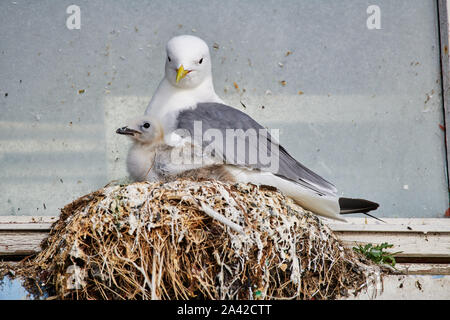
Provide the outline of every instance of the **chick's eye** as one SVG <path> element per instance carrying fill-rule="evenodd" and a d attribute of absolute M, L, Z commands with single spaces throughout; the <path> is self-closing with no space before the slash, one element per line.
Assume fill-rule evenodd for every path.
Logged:
<path fill-rule="evenodd" d="M 168 55 L 168 61 L 171 62 L 171 59 Z"/>
<path fill-rule="evenodd" d="M 203 60 L 203 58 L 201 58 L 198 63 L 201 64 L 202 64 Z"/>
<path fill-rule="evenodd" d="M 150 127 L 150 123 L 146 122 L 147 123 L 144 123 L 143 127 L 147 129 Z"/>

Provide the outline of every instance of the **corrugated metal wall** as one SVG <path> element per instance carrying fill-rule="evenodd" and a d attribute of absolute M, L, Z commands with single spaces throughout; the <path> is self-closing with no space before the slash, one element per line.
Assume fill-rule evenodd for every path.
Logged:
<path fill-rule="evenodd" d="M 439 126 L 443 121 L 436 1 L 431 0 L 323 1 L 200 1 L 49 1 L 0 1 L 0 215 L 54 215 L 69 201 L 126 175 L 125 162 L 128 141 L 114 132 L 127 118 L 143 113 L 164 72 L 165 42 L 177 34 L 194 34 L 204 39 L 210 46 L 216 91 L 228 103 L 248 113 L 265 126 L 281 129 L 280 142 L 301 162 L 335 184 L 343 196 L 368 198 L 380 203 L 379 215 L 394 217 L 441 217 L 449 205 L 445 167 L 444 133 Z M 66 26 L 67 6 L 77 4 L 81 10 L 81 29 L 69 30 Z M 381 15 L 381 29 L 369 29 L 367 7 L 378 4 Z"/>

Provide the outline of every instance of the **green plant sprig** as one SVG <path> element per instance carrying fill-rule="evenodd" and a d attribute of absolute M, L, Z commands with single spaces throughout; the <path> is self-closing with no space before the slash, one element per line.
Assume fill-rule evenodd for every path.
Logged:
<path fill-rule="evenodd" d="M 365 245 L 358 245 L 357 247 L 353 247 L 353 250 L 360 253 L 364 255 L 369 259 L 378 264 L 386 264 L 391 265 L 393 268 L 396 264 L 395 255 L 402 252 L 394 252 L 394 253 L 386 251 L 385 250 L 394 246 L 395 245 L 385 242 L 378 245 L 374 245 L 370 243 Z"/>

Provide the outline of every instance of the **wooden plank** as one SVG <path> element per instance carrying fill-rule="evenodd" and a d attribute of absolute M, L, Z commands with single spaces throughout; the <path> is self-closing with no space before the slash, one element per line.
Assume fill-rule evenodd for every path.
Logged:
<path fill-rule="evenodd" d="M 58 218 L 58 216 L 23 216 L 12 215 L 8 216 L 0 216 L 0 224 L 4 224 L 27 223 L 51 223 L 55 222 Z"/>
<path fill-rule="evenodd" d="M 54 222 L 59 218 L 56 216 L 0 216 L 0 256 L 26 256 L 40 251 L 40 243 L 47 235 L 53 222 Z"/>
<path fill-rule="evenodd" d="M 0 216 L 0 232 L 3 231 L 15 230 L 18 231 L 20 230 L 25 231 L 25 230 L 30 231 L 49 231 L 51 226 L 58 218 L 57 216 Z"/>
<path fill-rule="evenodd" d="M 324 221 L 333 231 L 350 232 L 359 232 L 363 231 L 372 232 L 421 232 L 426 233 L 431 232 L 450 233 L 450 219 L 442 218 L 410 218 L 406 219 L 400 218 L 384 218 L 386 224 L 370 218 L 347 218 L 348 222 L 342 222 L 331 220 Z M 43 230 L 49 230 L 52 223 L 53 223 L 59 218 L 56 216 L 0 216 L 0 230 Z"/>
<path fill-rule="evenodd" d="M 450 275 L 450 264 L 439 264 L 417 263 L 397 263 L 395 266 L 396 269 L 406 274 L 413 275 Z"/>
<path fill-rule="evenodd" d="M 359 234 L 337 233 L 337 236 L 343 241 L 344 245 L 351 248 L 359 244 L 373 243 L 375 244 L 385 242 L 393 243 L 395 248 L 391 248 L 392 252 L 399 251 L 403 251 L 396 257 L 411 258 L 441 258 L 450 259 L 450 236 L 434 235 L 408 236 L 388 236 L 385 234 L 369 234 L 363 233 Z M 0 256 L 25 255 L 36 253 L 40 248 L 40 244 L 47 234 L 47 232 L 22 232 L 10 231 L 10 232 L 0 232 Z"/>
<path fill-rule="evenodd" d="M 385 242 L 393 244 L 392 252 L 403 251 L 397 255 L 397 257 L 418 258 L 441 258 L 450 259 L 450 219 L 442 218 L 433 219 L 425 218 L 411 218 L 405 219 L 385 218 L 386 224 L 370 218 L 350 218 L 347 223 L 328 221 L 327 224 L 345 244 L 349 247 L 370 243 L 377 244 Z"/>
<path fill-rule="evenodd" d="M 450 259 L 450 233 L 429 233 L 425 234 L 417 233 L 412 234 L 408 233 L 376 232 L 335 232 L 338 237 L 348 247 L 358 246 L 359 244 L 364 245 L 369 243 L 376 244 L 387 242 L 395 246 L 388 251 L 395 252 L 400 251 L 402 252 L 396 255 L 398 257 L 423 257 L 446 258 Z"/>
<path fill-rule="evenodd" d="M 440 275 L 442 276 L 430 275 L 388 275 L 383 277 L 382 281 L 377 281 L 375 285 L 371 285 L 367 290 L 363 290 L 357 297 L 351 296 L 342 300 L 429 300 L 446 300 L 450 299 L 450 276 Z"/>
<path fill-rule="evenodd" d="M 348 223 L 332 222 L 326 222 L 347 247 L 370 243 L 377 244 L 384 242 L 395 244 L 391 252 L 403 251 L 396 256 L 407 259 L 418 258 L 424 259 L 429 258 L 441 258 L 450 260 L 450 219 L 384 219 L 389 223 L 385 224 L 373 219 L 357 218 L 350 218 Z M 40 243 L 47 233 L 52 223 L 56 221 L 57 217 L 4 216 L 0 220 L 0 256 L 25 255 L 35 253 L 39 248 Z"/>
<path fill-rule="evenodd" d="M 363 231 L 370 232 L 384 232 L 407 233 L 413 233 L 417 232 L 422 233 L 430 233 L 434 232 L 445 233 L 450 233 L 450 219 L 444 218 L 410 218 L 406 219 L 394 218 L 382 218 L 387 223 L 383 223 L 374 219 L 368 218 L 348 218 L 348 223 L 328 220 L 326 224 L 334 231 L 347 232 L 359 232 Z"/>
<path fill-rule="evenodd" d="M 50 230 L 51 224 L 52 223 L 43 223 L 39 224 L 35 223 L 31 224 L 32 223 L 28 224 L 23 223 L 25 224 L 1 224 L 0 227 L 0 232 L 3 231 L 43 231 L 47 232 Z"/>
<path fill-rule="evenodd" d="M 390 235 L 382 233 L 358 233 L 354 232 L 350 233 L 340 232 L 336 232 L 337 236 L 343 241 L 344 245 L 351 248 L 359 244 L 376 243 L 388 242 L 394 244 L 391 252 L 402 251 L 397 257 L 429 257 L 450 258 L 450 235 L 444 236 L 439 234 L 417 235 Z M 31 254 L 39 250 L 39 244 L 46 236 L 48 232 L 20 232 L 11 231 L 0 233 L 0 255 Z"/>
<path fill-rule="evenodd" d="M 43 239 L 47 236 L 48 232 L 42 232 L 2 231 L 0 234 L 0 256 L 28 255 L 33 254 L 40 251 L 40 244 Z"/>
<path fill-rule="evenodd" d="M 55 222 L 58 218 L 58 216 L 0 216 L 0 225 L 5 224 L 17 224 L 28 223 L 32 224 L 47 223 L 51 223 Z"/>

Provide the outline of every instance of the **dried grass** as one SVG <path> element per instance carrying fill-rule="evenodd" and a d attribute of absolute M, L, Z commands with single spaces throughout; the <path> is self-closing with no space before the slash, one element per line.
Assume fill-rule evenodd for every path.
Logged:
<path fill-rule="evenodd" d="M 329 228 L 318 218 L 272 188 L 243 184 L 232 185 L 216 181 L 177 180 L 169 183 L 137 183 L 121 186 L 110 186 L 80 198 L 63 208 L 59 220 L 55 222 L 49 235 L 42 244 L 42 251 L 31 260 L 22 264 L 22 274 L 31 274 L 53 292 L 57 299 L 334 299 L 365 287 L 379 268 L 343 246 Z"/>

